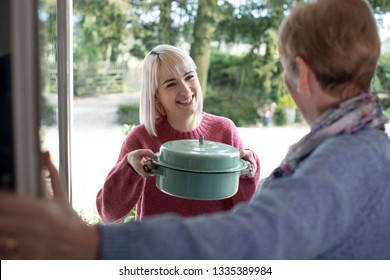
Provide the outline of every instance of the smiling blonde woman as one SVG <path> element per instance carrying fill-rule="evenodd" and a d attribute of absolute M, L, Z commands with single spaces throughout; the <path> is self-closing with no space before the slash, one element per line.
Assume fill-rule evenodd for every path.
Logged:
<path fill-rule="evenodd" d="M 104 222 L 109 223 L 119 222 L 128 216 L 131 210 L 136 206 L 136 219 L 140 220 L 144 217 L 164 213 L 175 213 L 184 216 L 191 216 L 228 210 L 241 202 L 246 202 L 250 200 L 256 189 L 260 174 L 259 160 L 256 154 L 250 150 L 245 149 L 234 123 L 227 118 L 213 115 L 203 112 L 203 96 L 196 70 L 196 65 L 190 56 L 183 51 L 171 45 L 158 45 L 145 56 L 142 75 L 140 106 L 140 125 L 132 130 L 123 143 L 117 162 L 108 175 L 103 187 L 99 192 L 96 199 L 98 212 Z M 248 162 L 253 171 L 249 174 L 240 177 L 238 192 L 232 197 L 220 200 L 202 201 L 179 198 L 168 195 L 160 191 L 156 186 L 156 177 L 145 171 L 145 166 L 151 167 L 150 158 L 155 159 L 161 145 L 169 141 L 183 139 L 198 139 L 202 135 L 207 140 L 231 145 L 240 150 L 241 157 Z"/>

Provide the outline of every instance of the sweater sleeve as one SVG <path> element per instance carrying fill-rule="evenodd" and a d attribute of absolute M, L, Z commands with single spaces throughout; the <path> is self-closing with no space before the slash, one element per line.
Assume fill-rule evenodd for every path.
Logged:
<path fill-rule="evenodd" d="M 121 148 L 117 162 L 107 176 L 104 184 L 98 193 L 96 199 L 96 204 L 98 212 L 103 222 L 108 223 L 116 223 L 121 221 L 128 216 L 131 211 L 136 205 L 142 195 L 146 183 L 146 179 L 138 174 L 127 162 L 127 154 L 131 151 L 142 148 L 144 145 L 138 139 L 137 134 L 143 134 L 136 127 L 134 131 L 128 135 Z"/>
<path fill-rule="evenodd" d="M 109 259 L 267 259 L 299 259 L 332 258 L 388 259 L 390 241 L 388 233 L 390 228 L 388 216 L 390 191 L 389 186 L 389 141 L 385 145 L 374 138 L 366 139 L 372 141 L 359 141 L 355 135 L 334 141 L 330 141 L 306 159 L 293 176 L 275 180 L 248 204 L 239 205 L 232 211 L 188 219 L 181 219 L 174 215 L 155 217 L 140 223 L 129 223 L 120 227 L 100 226 L 102 240 L 101 257 Z M 125 240 L 134 240 L 131 244 Z"/>
<path fill-rule="evenodd" d="M 233 146 L 239 150 L 248 150 L 252 152 L 255 159 L 257 168 L 254 175 L 251 179 L 246 175 L 241 175 L 239 183 L 239 190 L 232 198 L 234 205 L 235 205 L 241 202 L 247 202 L 251 199 L 257 188 L 257 185 L 259 181 L 260 175 L 260 161 L 258 156 L 252 149 L 246 148 L 241 137 L 240 136 L 236 126 L 230 119 L 222 118 L 227 128 L 227 133 L 230 134 L 229 139 L 231 139 L 229 144 Z M 226 135 L 224 138 L 227 139 Z"/>

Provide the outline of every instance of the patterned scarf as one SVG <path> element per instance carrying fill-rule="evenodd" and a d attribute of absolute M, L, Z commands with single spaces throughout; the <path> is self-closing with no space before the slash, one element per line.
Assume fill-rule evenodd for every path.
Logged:
<path fill-rule="evenodd" d="M 290 147 L 286 156 L 279 167 L 274 170 L 269 179 L 284 177 L 293 173 L 301 161 L 305 159 L 321 142 L 330 137 L 341 134 L 351 134 L 363 128 L 375 128 L 385 130 L 384 124 L 389 121 L 382 113 L 382 108 L 379 99 L 374 95 L 365 93 L 342 102 L 338 108 L 329 110 L 322 115 L 316 122 L 311 129 L 309 133 L 298 142 Z"/>

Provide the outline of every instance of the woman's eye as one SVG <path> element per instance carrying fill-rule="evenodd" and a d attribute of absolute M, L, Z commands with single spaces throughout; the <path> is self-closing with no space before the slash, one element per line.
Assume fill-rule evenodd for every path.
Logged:
<path fill-rule="evenodd" d="M 194 75 L 190 75 L 186 77 L 186 80 L 192 80 L 194 77 Z"/>
<path fill-rule="evenodd" d="M 165 86 L 168 88 L 173 87 L 177 84 L 175 83 L 170 83 Z"/>

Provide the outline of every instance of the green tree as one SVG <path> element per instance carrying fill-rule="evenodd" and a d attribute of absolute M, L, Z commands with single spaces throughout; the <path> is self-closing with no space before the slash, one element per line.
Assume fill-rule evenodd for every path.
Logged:
<path fill-rule="evenodd" d="M 233 78 L 239 94 L 247 91 L 248 85 L 256 88 L 250 92 L 263 102 L 269 102 L 276 101 L 283 90 L 282 74 L 276 48 L 276 34 L 279 24 L 289 8 L 299 0 L 241 0 L 238 6 L 236 1 L 226 0 L 74 0 L 74 62 L 116 61 L 131 54 L 142 59 L 147 51 L 158 44 L 166 43 L 183 47 L 185 42 L 191 44 L 190 52 L 197 64 L 202 86 L 206 93 L 206 82 L 209 75 L 210 43 L 221 45 L 244 45 L 248 48 L 242 54 L 241 63 L 236 63 L 224 72 L 230 72 L 229 78 Z M 45 34 L 52 34 L 51 40 L 45 40 L 46 44 L 44 48 L 48 60 L 56 60 L 56 43 L 55 6 L 56 0 L 41 0 L 43 4 L 40 11 L 47 30 Z M 378 16 L 390 12 L 390 0 L 369 0 Z"/>
<path fill-rule="evenodd" d="M 42 47 L 43 56 L 46 60 L 45 63 L 57 61 L 57 52 L 56 54 L 57 46 L 57 35 L 56 12 L 57 5 L 56 4 L 56 0 L 44 0 L 46 1 L 41 0 L 39 3 L 39 16 L 41 24 L 40 35 L 42 39 L 41 42 L 46 43 L 40 47 Z"/>
<path fill-rule="evenodd" d="M 277 101 L 279 97 L 284 91 L 281 65 L 277 53 L 277 29 L 286 11 L 294 1 L 251 1 L 247 0 L 237 6 L 225 3 L 224 17 L 219 21 L 214 40 L 233 45 L 246 45 L 248 50 L 243 56 L 241 66 L 234 71 L 240 75 L 238 90 L 241 95 L 244 92 L 252 91 L 252 100 L 258 104 L 268 104 Z"/>
<path fill-rule="evenodd" d="M 378 63 L 376 74 L 375 78 L 373 82 L 373 91 L 375 92 L 382 93 L 386 93 L 390 95 L 390 54 L 386 54 L 382 55 Z"/>
<path fill-rule="evenodd" d="M 378 14 L 381 14 L 390 12 L 390 1 L 386 0 L 369 0 L 368 2 L 370 3 L 373 8 L 374 12 Z"/>
<path fill-rule="evenodd" d="M 175 43 L 174 32 L 173 27 L 172 29 L 173 21 L 171 17 L 171 12 L 173 1 L 171 0 L 161 0 L 159 1 L 160 13 L 160 17 L 158 27 L 158 37 L 160 42 L 163 43 L 167 44 L 171 44 L 171 45 Z"/>
<path fill-rule="evenodd" d="M 207 82 L 208 72 L 210 61 L 211 48 L 210 44 L 212 35 L 216 27 L 215 20 L 217 12 L 218 5 L 218 0 L 199 0 L 196 19 L 194 24 L 193 33 L 193 40 L 191 46 L 190 55 L 194 60 L 197 66 L 200 83 L 205 95 L 207 88 Z"/>
<path fill-rule="evenodd" d="M 127 23 L 131 17 L 131 4 L 126 0 L 74 0 L 74 17 L 76 21 L 75 27 L 74 46 L 74 62 L 83 61 L 116 61 L 121 51 L 120 46 L 128 39 L 129 35 Z"/>
<path fill-rule="evenodd" d="M 147 52 L 155 46 L 159 44 L 164 44 L 179 45 L 183 42 L 187 42 L 191 32 L 193 21 L 195 17 L 195 8 L 197 4 L 197 0 L 158 0 L 152 1 L 130 0 L 133 7 L 132 13 L 134 17 L 129 23 L 134 40 L 131 48 L 130 53 L 138 58 L 142 59 Z"/>

